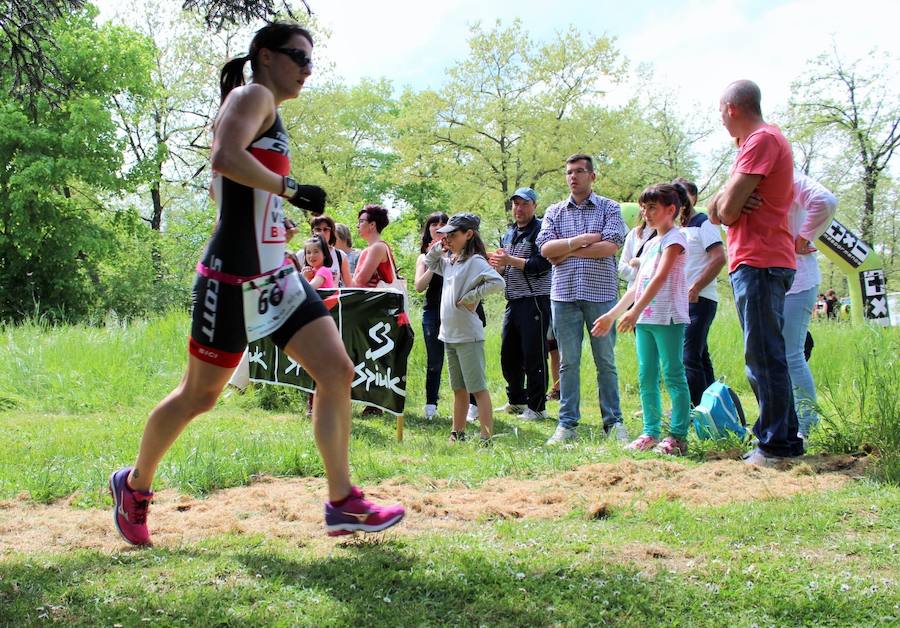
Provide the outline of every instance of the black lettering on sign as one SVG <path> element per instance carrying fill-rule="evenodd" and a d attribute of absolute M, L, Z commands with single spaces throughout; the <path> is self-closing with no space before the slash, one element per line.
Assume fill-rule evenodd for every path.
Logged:
<path fill-rule="evenodd" d="M 871 248 L 862 240 L 837 220 L 833 220 L 830 226 L 820 238 L 821 242 L 854 268 L 858 267 L 864 262 Z"/>
<path fill-rule="evenodd" d="M 876 269 L 860 272 L 860 283 L 864 306 L 864 312 L 867 319 L 872 320 L 886 324 L 889 316 L 887 296 L 887 288 L 885 275 L 883 269 Z"/>

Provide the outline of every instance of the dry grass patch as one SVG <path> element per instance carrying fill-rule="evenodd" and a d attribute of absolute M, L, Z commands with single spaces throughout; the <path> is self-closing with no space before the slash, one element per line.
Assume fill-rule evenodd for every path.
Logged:
<path fill-rule="evenodd" d="M 738 461 L 720 460 L 695 466 L 669 460 L 632 460 L 586 465 L 558 475 L 526 480 L 503 478 L 491 480 L 476 488 L 450 487 L 446 481 L 428 481 L 426 489 L 392 480 L 368 489 L 368 497 L 381 502 L 401 501 L 407 508 L 407 519 L 393 534 L 412 535 L 443 530 L 466 530 L 480 521 L 500 519 L 553 519 L 563 517 L 576 508 L 584 508 L 590 517 L 603 518 L 622 508 L 641 508 L 661 499 L 701 506 L 718 506 L 730 503 L 790 497 L 795 494 L 835 490 L 860 472 L 860 461 L 850 456 L 821 456 L 805 459 L 802 473 L 749 467 Z M 253 485 L 219 491 L 202 500 L 170 490 L 158 492 L 149 518 L 156 546 L 175 547 L 226 534 L 260 534 L 304 544 L 330 544 L 322 534 L 324 481 L 320 479 L 260 477 Z M 115 531 L 110 510 L 80 510 L 65 501 L 43 506 L 21 499 L 0 502 L 0 556 L 12 553 L 60 552 L 83 547 L 114 553 L 124 547 Z"/>

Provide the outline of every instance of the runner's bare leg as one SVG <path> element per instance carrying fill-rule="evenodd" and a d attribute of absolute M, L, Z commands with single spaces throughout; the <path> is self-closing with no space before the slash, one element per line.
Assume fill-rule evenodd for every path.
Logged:
<path fill-rule="evenodd" d="M 149 491 L 159 463 L 172 444 L 192 419 L 214 407 L 218 397 L 230 378 L 235 368 L 223 368 L 200 360 L 189 354 L 188 366 L 180 384 L 163 400 L 152 411 L 145 426 L 137 459 L 128 479 L 128 484 L 132 489 L 145 492 Z"/>
<path fill-rule="evenodd" d="M 315 439 L 325 467 L 330 501 L 337 501 L 347 497 L 351 488 L 349 465 L 349 446 L 351 410 L 350 394 L 354 373 L 354 369 L 333 319 L 328 316 L 316 319 L 303 327 L 295 333 L 285 348 L 285 352 L 305 369 L 316 382 L 312 417 Z"/>

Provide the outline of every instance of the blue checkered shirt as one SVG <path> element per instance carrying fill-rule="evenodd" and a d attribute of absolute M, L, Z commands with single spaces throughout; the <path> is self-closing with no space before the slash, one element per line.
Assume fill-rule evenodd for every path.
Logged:
<path fill-rule="evenodd" d="M 604 240 L 622 247 L 627 231 L 618 203 L 593 193 L 581 204 L 576 204 L 571 195 L 568 199 L 547 208 L 536 243 L 539 247 L 551 240 L 565 239 L 587 233 L 601 233 Z M 580 301 L 603 302 L 616 299 L 618 283 L 616 271 L 616 256 L 612 255 L 599 259 L 591 259 L 579 257 L 569 257 L 561 264 L 553 267 L 551 294 L 551 300 L 566 302 Z"/>

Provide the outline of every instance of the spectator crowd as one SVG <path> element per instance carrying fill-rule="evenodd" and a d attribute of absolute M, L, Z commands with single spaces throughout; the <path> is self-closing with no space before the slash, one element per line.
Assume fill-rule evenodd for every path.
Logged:
<path fill-rule="evenodd" d="M 759 404 L 759 416 L 753 428 L 756 446 L 746 457 L 746 463 L 767 466 L 803 454 L 805 441 L 817 420 L 815 387 L 804 350 L 811 316 L 836 316 L 838 302 L 833 290 L 818 293 L 820 279 L 813 243 L 832 222 L 837 200 L 827 189 L 794 168 L 791 148 L 778 128 L 763 121 L 759 88 L 751 81 L 737 81 L 726 88 L 719 103 L 722 123 L 739 148 L 726 185 L 708 200 L 706 213 L 696 211 L 698 186 L 683 178 L 648 186 L 640 196 L 637 226 L 628 230 L 619 205 L 595 191 L 596 171 L 590 154 L 574 154 L 566 160 L 564 173 L 570 196 L 547 206 L 539 218 L 539 194 L 531 187 L 518 188 L 509 198 L 512 222 L 495 250 L 487 251 L 479 235 L 480 217 L 470 214 L 431 213 L 423 226 L 413 288 L 424 295 L 422 328 L 427 357 L 424 416 L 436 418 L 444 362 L 448 364 L 450 386 L 453 392 L 451 442 L 466 439 L 466 422 L 480 424 L 480 443 L 491 444 L 494 413 L 485 374 L 483 298 L 501 291 L 506 301 L 501 330 L 500 366 L 506 383 L 506 400 L 497 410 L 531 422 L 551 419 L 546 401 L 559 398 L 558 425 L 546 445 L 553 446 L 577 439 L 581 417 L 581 352 L 587 330 L 604 433 L 629 449 L 675 455 L 686 452 L 691 410 L 717 378 L 707 338 L 720 301 L 716 279 L 726 264 L 744 340 L 746 374 Z M 298 253 L 296 263 L 307 279 L 323 286 L 371 287 L 391 285 L 397 274 L 392 252 L 380 234 L 389 222 L 385 208 L 369 204 L 359 212 L 358 233 L 369 244 L 361 253 L 352 249 L 349 229 L 322 215 L 312 220 L 313 236 Z M 643 427 L 633 439 L 623 423 L 615 356 L 616 333 L 631 332 L 635 332 Z M 667 434 L 662 435 L 661 381 L 672 400 Z M 619 299 L 619 279 L 628 287 Z"/>

